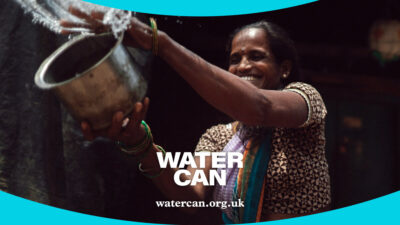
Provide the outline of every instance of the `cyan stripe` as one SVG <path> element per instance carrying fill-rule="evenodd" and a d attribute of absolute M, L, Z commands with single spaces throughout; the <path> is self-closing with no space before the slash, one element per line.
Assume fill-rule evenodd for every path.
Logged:
<path fill-rule="evenodd" d="M 24 225 L 29 224 L 52 225 L 90 224 L 103 225 L 122 225 L 145 224 L 145 223 L 134 222 L 112 219 L 79 213 L 54 207 L 28 200 L 0 191 L 0 224 Z"/>
<path fill-rule="evenodd" d="M 319 225 L 321 224 L 326 225 L 351 224 L 374 225 L 378 224 L 391 225 L 398 225 L 400 222 L 399 211 L 400 195 L 400 191 L 372 200 L 351 206 L 326 212 L 307 216 L 290 219 L 280 220 L 281 221 L 264 222 L 261 224 L 276 225 Z"/>
<path fill-rule="evenodd" d="M 257 13 L 277 10 L 307 4 L 318 0 L 278 0 L 274 1 L 270 0 L 245 0 L 247 1 L 239 0 L 194 0 L 190 1 L 184 0 L 155 0 L 149 1 L 145 0 L 143 1 L 121 0 L 83 0 L 92 3 L 115 8 L 132 11 L 151 14 L 169 15 L 176 16 L 199 16 L 203 17 L 237 15 Z"/>
<path fill-rule="evenodd" d="M 31 201 L 0 191 L 0 210 L 1 214 L 0 224 L 24 225 L 29 224 L 52 225 L 90 224 L 103 225 L 119 225 L 142 224 L 142 223 L 133 222 L 104 218 L 77 213 L 49 206 Z M 398 225 L 400 220 L 398 214 L 400 198 L 400 191 L 372 200 L 352 206 L 326 212 L 297 218 L 268 222 L 263 222 L 272 225 L 318 225 L 322 224 L 327 225 L 350 224 L 377 225 L 375 224 Z"/>

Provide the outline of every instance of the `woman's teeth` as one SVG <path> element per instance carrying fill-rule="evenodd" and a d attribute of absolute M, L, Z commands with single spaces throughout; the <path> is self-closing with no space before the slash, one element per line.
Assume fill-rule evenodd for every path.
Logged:
<path fill-rule="evenodd" d="M 248 81 L 253 81 L 259 78 L 256 77 L 254 76 L 242 76 L 241 79 Z"/>

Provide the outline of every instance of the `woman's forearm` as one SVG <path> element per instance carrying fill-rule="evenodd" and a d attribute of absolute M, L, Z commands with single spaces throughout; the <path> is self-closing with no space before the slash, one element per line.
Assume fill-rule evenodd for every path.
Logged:
<path fill-rule="evenodd" d="M 160 56 L 191 85 L 198 94 L 210 104 L 219 110 L 238 120 L 245 122 L 250 119 L 259 121 L 263 119 L 258 117 L 264 117 L 270 102 L 256 87 L 249 83 L 216 66 L 209 63 L 200 57 L 185 48 L 173 40 L 167 35 L 161 32 L 159 37 L 160 39 Z"/>

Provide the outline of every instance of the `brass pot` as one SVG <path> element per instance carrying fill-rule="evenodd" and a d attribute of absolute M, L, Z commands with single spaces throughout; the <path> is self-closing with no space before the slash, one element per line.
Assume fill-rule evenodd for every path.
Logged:
<path fill-rule="evenodd" d="M 61 101 L 76 120 L 80 121 L 87 120 L 91 125 L 93 130 L 98 130 L 106 128 L 111 124 L 112 118 L 115 112 L 121 111 L 127 116 L 132 110 L 135 102 L 143 99 L 146 93 L 147 87 L 147 83 L 141 74 L 143 65 L 132 58 L 122 44 L 123 35 L 120 35 L 117 39 L 110 33 L 95 35 L 81 35 L 69 41 L 63 45 L 53 53 L 43 62 L 35 75 L 35 84 L 42 89 L 49 89 L 53 90 Z"/>

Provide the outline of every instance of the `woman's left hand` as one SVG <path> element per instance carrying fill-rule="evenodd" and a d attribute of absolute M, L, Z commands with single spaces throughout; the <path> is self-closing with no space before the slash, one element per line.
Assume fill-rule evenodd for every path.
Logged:
<path fill-rule="evenodd" d="M 135 103 L 134 108 L 130 116 L 125 118 L 124 117 L 122 112 L 116 112 L 113 117 L 111 125 L 108 129 L 99 131 L 93 131 L 89 123 L 85 121 L 81 122 L 81 126 L 82 132 L 85 138 L 90 141 L 99 136 L 105 137 L 110 139 L 114 141 L 120 141 L 128 145 L 134 145 L 141 141 L 145 135 L 145 131 L 144 127 L 140 122 L 145 119 L 149 105 L 150 101 L 147 96 L 142 102 Z"/>

